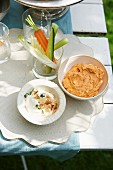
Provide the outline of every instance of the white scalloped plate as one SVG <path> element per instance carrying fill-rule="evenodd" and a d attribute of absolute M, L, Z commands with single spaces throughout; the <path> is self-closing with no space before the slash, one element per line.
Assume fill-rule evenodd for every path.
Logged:
<path fill-rule="evenodd" d="M 66 96 L 66 108 L 64 112 L 60 118 L 56 121 L 48 125 L 40 126 L 35 125 L 29 122 L 22 117 L 19 112 L 17 108 L 17 97 L 20 90 L 27 82 L 35 78 L 31 70 L 32 63 L 30 62 L 31 56 L 24 51 L 19 51 L 15 52 L 12 52 L 12 59 L 8 62 L 1 65 L 0 86 L 0 109 L 1 107 L 0 116 L 0 128 L 2 132 L 4 137 L 8 139 L 15 139 L 20 138 L 26 140 L 30 145 L 38 146 L 49 141 L 53 141 L 58 143 L 62 143 L 66 141 L 72 132 L 79 132 L 86 131 L 90 125 L 91 117 L 99 112 L 95 109 L 103 102 L 101 97 L 97 102 L 93 103 L 89 101 L 76 101 L 68 96 Z M 70 56 L 79 54 L 89 55 L 93 55 L 92 49 L 89 47 L 82 44 L 76 36 L 72 35 L 64 35 L 69 38 L 70 43 L 64 47 L 64 53 L 63 60 Z M 57 81 L 56 79 L 56 83 L 58 83 Z"/>

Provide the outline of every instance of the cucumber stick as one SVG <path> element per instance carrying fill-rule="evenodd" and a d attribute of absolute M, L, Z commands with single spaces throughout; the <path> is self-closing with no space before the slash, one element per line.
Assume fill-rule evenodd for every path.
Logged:
<path fill-rule="evenodd" d="M 54 35 L 55 37 L 59 28 L 59 26 L 57 24 L 53 23 L 52 22 L 52 27 L 54 30 Z"/>
<path fill-rule="evenodd" d="M 49 59 L 53 61 L 54 55 L 54 44 L 55 34 L 54 29 L 55 28 L 51 27 L 50 34 L 48 42 L 47 55 Z M 49 74 L 51 71 L 51 67 L 47 66 L 46 67 L 46 74 Z"/>

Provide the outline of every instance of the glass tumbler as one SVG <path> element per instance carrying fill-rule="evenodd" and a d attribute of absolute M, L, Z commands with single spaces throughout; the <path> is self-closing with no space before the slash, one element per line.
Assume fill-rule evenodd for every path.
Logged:
<path fill-rule="evenodd" d="M 31 36 L 34 36 L 34 31 L 32 27 L 30 26 L 26 20 L 29 14 L 30 15 L 33 21 L 37 27 L 43 31 L 47 39 L 49 38 L 50 31 L 51 25 L 51 16 L 49 12 L 45 9 L 41 9 L 29 8 L 24 12 L 22 17 L 23 25 L 23 31 L 25 39 L 30 43 L 31 43 Z M 55 78 L 56 78 L 58 69 L 60 64 L 61 59 L 63 54 L 63 49 L 61 48 L 54 52 L 53 63 L 54 65 L 55 63 L 55 68 L 50 67 L 43 62 L 44 61 L 39 60 L 34 57 L 33 60 L 33 70 L 32 68 L 34 75 L 38 78 L 42 78 L 46 79 L 51 80 Z"/>
<path fill-rule="evenodd" d="M 10 44 L 9 39 L 9 30 L 7 26 L 1 22 L 0 23 L 0 64 L 1 64 L 7 61 L 9 58 L 11 54 Z"/>
<path fill-rule="evenodd" d="M 61 48 L 57 49 L 55 52 L 54 50 L 54 55 L 53 62 L 56 66 L 56 68 L 52 68 L 41 62 L 37 59 L 34 59 L 34 65 L 33 69 L 32 69 L 35 76 L 35 77 L 43 79 L 52 80 L 56 78 L 57 76 L 58 71 L 61 61 L 63 54 L 63 48 Z"/>
<path fill-rule="evenodd" d="M 30 35 L 34 35 L 34 31 L 32 27 L 30 26 L 26 20 L 26 19 L 28 16 L 29 15 L 30 15 L 32 19 L 37 26 L 43 30 L 47 37 L 49 36 L 51 23 L 51 16 L 49 12 L 45 9 L 40 9 L 30 8 L 26 10 L 23 14 L 22 18 L 23 26 L 23 30 L 24 36 L 27 40 L 28 41 L 30 40 L 28 39 L 32 36 Z"/>

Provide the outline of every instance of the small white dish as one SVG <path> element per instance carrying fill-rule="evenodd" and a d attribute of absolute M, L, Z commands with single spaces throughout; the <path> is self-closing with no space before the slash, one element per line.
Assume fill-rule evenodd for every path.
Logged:
<path fill-rule="evenodd" d="M 46 125 L 51 123 L 55 121 L 60 118 L 63 113 L 65 109 L 66 103 L 66 99 L 64 94 L 57 84 L 56 84 L 53 82 L 47 80 L 41 79 L 34 79 L 25 84 L 20 91 L 18 95 L 17 102 L 17 107 L 21 115 L 28 121 L 34 124 L 39 125 Z M 30 92 L 30 91 L 35 88 L 41 88 L 41 89 L 51 93 L 52 94 L 57 98 L 58 103 L 58 107 L 55 113 L 52 114 L 48 116 L 40 116 L 35 112 L 29 113 L 25 103 L 26 101 L 25 94 Z"/>
<path fill-rule="evenodd" d="M 100 61 L 93 57 L 84 55 L 77 55 L 70 57 L 63 62 L 60 67 L 58 73 L 58 80 L 60 85 L 64 92 L 70 96 L 71 97 L 78 100 L 92 100 L 100 98 L 98 97 L 103 97 L 103 96 L 106 92 L 108 88 L 108 75 L 106 69 L 102 63 Z M 62 81 L 67 72 L 72 68 L 72 66 L 76 65 L 74 64 L 92 64 L 101 68 L 101 70 L 102 68 L 104 72 L 103 83 L 100 88 L 99 91 L 98 95 L 95 95 L 97 96 L 87 98 L 76 96 L 68 92 L 64 87 L 62 83 Z"/>

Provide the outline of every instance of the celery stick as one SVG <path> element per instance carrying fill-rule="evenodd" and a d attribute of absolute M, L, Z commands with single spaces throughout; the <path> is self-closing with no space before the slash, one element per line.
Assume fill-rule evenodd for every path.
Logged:
<path fill-rule="evenodd" d="M 27 51 L 29 51 L 31 55 L 32 55 L 36 58 L 41 62 L 46 65 L 52 68 L 56 69 L 56 64 L 51 60 L 37 48 L 35 48 L 28 43 L 25 38 L 21 35 L 19 35 L 18 38 L 20 42 L 24 47 Z"/>
<path fill-rule="evenodd" d="M 47 54 L 48 58 L 53 61 L 54 53 L 54 39 L 55 35 L 54 30 L 51 26 L 50 36 L 48 41 L 48 45 Z M 51 71 L 51 67 L 46 66 L 46 72 L 48 75 Z"/>
<path fill-rule="evenodd" d="M 69 42 L 67 38 L 64 38 L 58 42 L 54 45 L 54 50 L 56 50 L 61 47 L 68 43 Z"/>
<path fill-rule="evenodd" d="M 38 30 L 37 24 L 36 26 L 30 15 L 28 15 L 28 18 L 27 16 L 26 20 L 32 28 L 36 31 Z"/>

